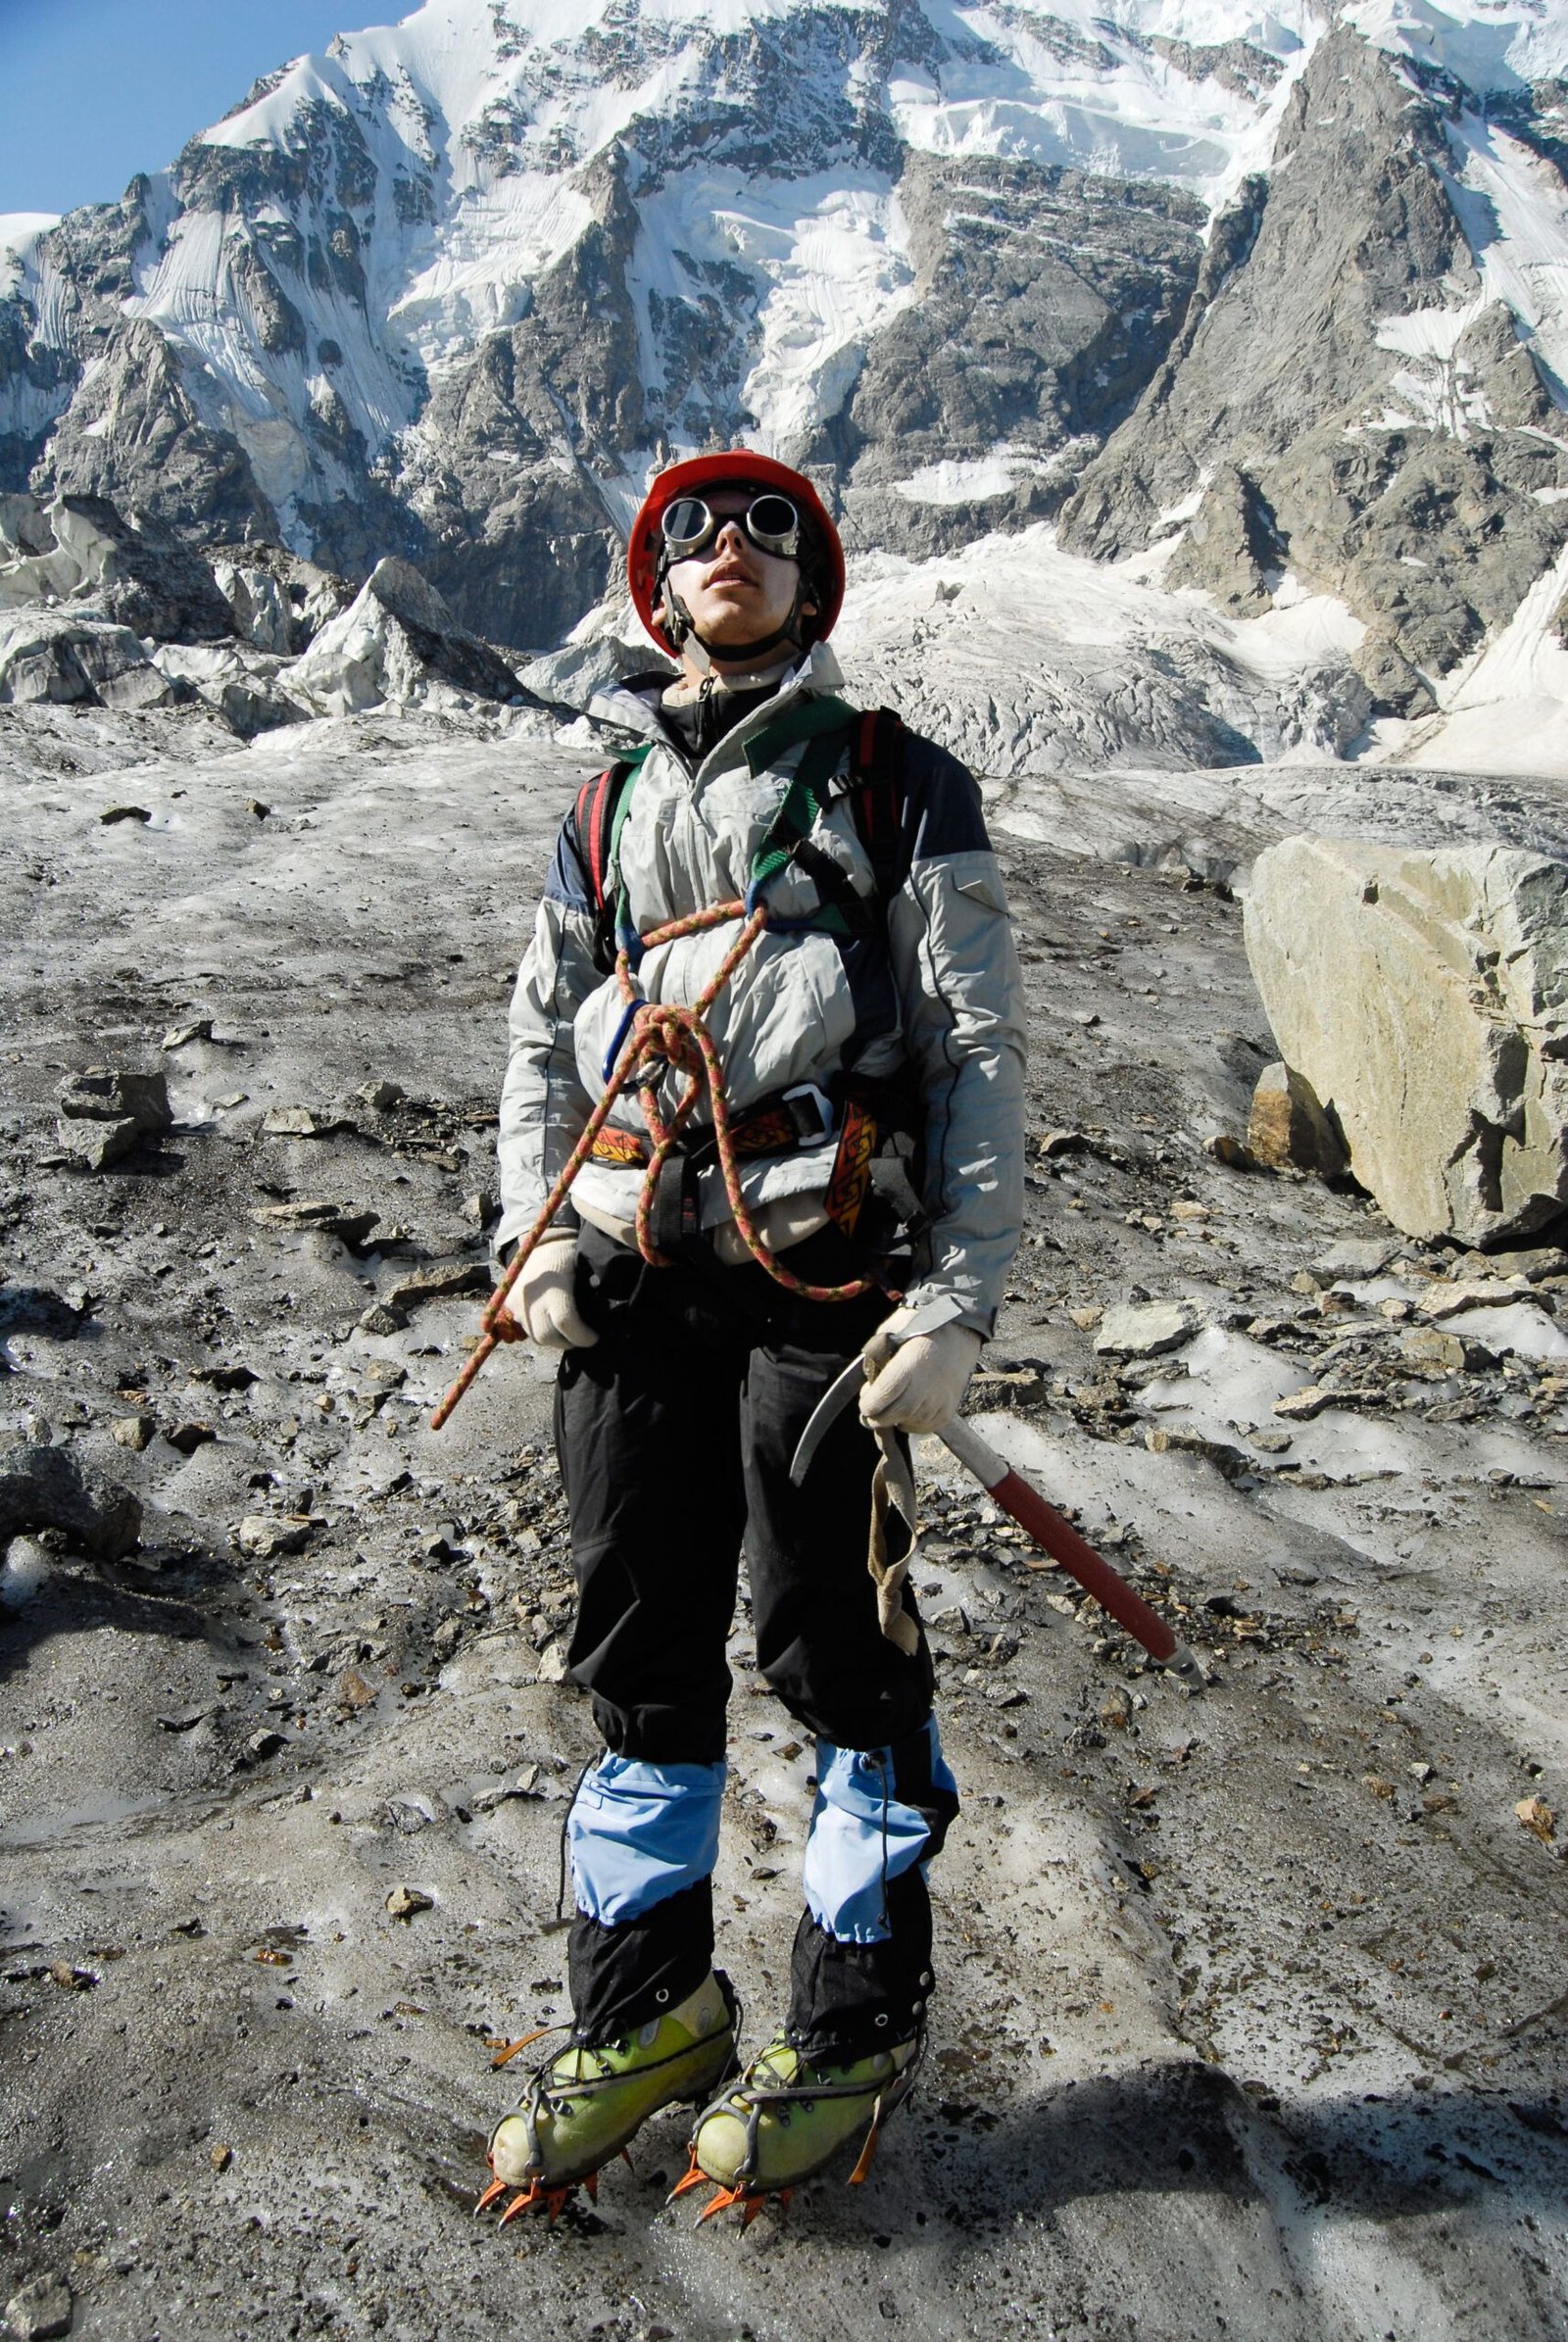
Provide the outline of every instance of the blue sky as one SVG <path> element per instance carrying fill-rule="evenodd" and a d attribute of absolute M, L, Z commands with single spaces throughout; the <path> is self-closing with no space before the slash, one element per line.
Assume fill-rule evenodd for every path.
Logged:
<path fill-rule="evenodd" d="M 79 204 L 118 199 L 132 174 L 169 165 L 189 137 L 238 103 L 256 77 L 305 51 L 320 52 L 336 30 L 395 21 L 413 10 L 413 0 L 0 0 L 0 212 L 62 212 Z"/>

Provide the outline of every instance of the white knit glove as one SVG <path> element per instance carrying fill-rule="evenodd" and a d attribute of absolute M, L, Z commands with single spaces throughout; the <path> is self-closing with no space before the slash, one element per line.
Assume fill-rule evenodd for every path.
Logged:
<path fill-rule="evenodd" d="M 980 1334 L 953 1322 L 900 1342 L 897 1336 L 914 1313 L 898 1309 L 886 1320 L 863 1348 L 868 1380 L 859 1397 L 859 1414 L 872 1429 L 897 1429 L 912 1435 L 935 1432 L 956 1415 L 983 1345 Z"/>
<path fill-rule="evenodd" d="M 574 1298 L 576 1233 L 569 1229 L 550 1229 L 535 1247 L 509 1296 L 508 1311 L 518 1319 L 530 1339 L 543 1349 L 563 1350 L 595 1344 L 599 1337 L 578 1314 Z"/>

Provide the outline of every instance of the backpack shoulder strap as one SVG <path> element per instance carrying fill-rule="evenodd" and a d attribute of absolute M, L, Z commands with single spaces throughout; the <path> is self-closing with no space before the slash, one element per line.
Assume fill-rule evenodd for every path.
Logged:
<path fill-rule="evenodd" d="M 643 746 L 581 785 L 574 804 L 574 823 L 579 854 L 587 880 L 591 904 L 596 913 L 603 911 L 609 899 L 610 876 L 620 832 L 628 810 L 635 777 L 650 749 Z"/>
<path fill-rule="evenodd" d="M 904 879 L 905 727 L 896 710 L 880 708 L 861 712 L 858 718 L 851 751 L 853 811 L 858 838 L 872 864 L 879 898 L 886 899 Z"/>

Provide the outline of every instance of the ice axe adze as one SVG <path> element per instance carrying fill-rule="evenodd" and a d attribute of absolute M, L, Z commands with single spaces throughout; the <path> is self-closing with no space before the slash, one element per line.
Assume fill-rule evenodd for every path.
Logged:
<path fill-rule="evenodd" d="M 1158 1662 L 1199 1683 L 1204 1679 L 1193 1652 L 1143 1598 L 970 1424 L 955 1416 L 935 1434 L 991 1497 Z M 791 1467 L 791 1481 L 800 1486 L 828 1428 L 855 1398 L 866 1379 L 863 1362 L 858 1357 L 844 1370 L 821 1399 L 801 1437 Z"/>

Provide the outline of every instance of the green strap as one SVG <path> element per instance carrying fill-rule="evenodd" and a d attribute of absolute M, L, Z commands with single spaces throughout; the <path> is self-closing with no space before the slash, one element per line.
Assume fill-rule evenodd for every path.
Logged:
<path fill-rule="evenodd" d="M 751 899 L 787 865 L 824 808 L 827 785 L 841 760 L 846 731 L 859 720 L 858 711 L 837 698 L 828 696 L 798 703 L 746 745 L 747 761 L 754 775 L 803 740 L 807 745 L 785 795 L 754 857 L 750 877 Z"/>
<path fill-rule="evenodd" d="M 613 871 L 616 878 L 615 908 L 615 930 L 617 940 L 634 946 L 637 940 L 632 930 L 625 889 L 619 882 L 618 850 L 622 832 L 629 812 L 637 773 L 657 743 L 649 741 L 629 751 L 626 756 L 618 760 L 624 772 L 613 813 L 606 869 L 606 880 Z"/>
<path fill-rule="evenodd" d="M 747 900 L 755 903 L 759 891 L 790 863 L 827 804 L 827 786 L 841 761 L 847 731 L 860 720 L 859 711 L 841 699 L 828 695 L 798 702 L 745 744 L 746 762 L 754 777 L 790 749 L 806 742 L 805 752 L 752 862 Z M 636 771 L 657 744 L 650 742 L 632 751 L 620 761 L 630 769 L 620 792 L 612 828 L 609 862 L 618 872 L 618 846 L 632 799 Z M 624 888 L 616 888 L 616 935 L 638 958 L 637 940 L 631 931 Z M 825 903 L 808 924 L 846 931 L 854 922 L 843 910 Z"/>

